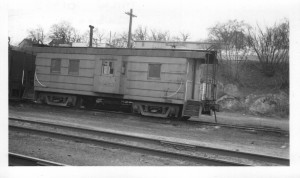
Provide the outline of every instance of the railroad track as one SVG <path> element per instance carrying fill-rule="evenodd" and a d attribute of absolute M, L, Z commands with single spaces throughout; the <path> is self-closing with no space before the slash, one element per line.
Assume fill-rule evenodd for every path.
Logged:
<path fill-rule="evenodd" d="M 225 124 L 210 122 L 200 121 L 190 120 L 184 121 L 168 119 L 174 121 L 177 123 L 188 123 L 194 125 L 198 125 L 196 124 L 203 126 L 203 125 L 208 126 L 216 126 L 230 128 L 246 130 L 254 130 L 266 132 L 270 132 L 279 133 L 285 135 L 289 134 L 289 132 L 278 128 L 267 127 L 249 126 L 235 125 L 229 124 Z M 164 119 L 164 120 L 168 120 L 167 119 L 140 115 L 138 116 L 136 114 L 130 113 L 126 113 L 118 111 L 113 111 L 94 109 L 83 109 L 83 110 L 99 112 L 104 113 L 114 114 L 121 115 L 127 115 L 131 116 L 149 118 L 147 119 L 152 119 L 152 123 L 154 119 L 155 119 L 159 120 L 155 122 L 159 122 Z M 68 109 L 72 109 L 74 108 L 70 108 Z"/>
<path fill-rule="evenodd" d="M 14 153 L 9 152 L 9 166 L 67 166 L 67 165 L 59 163 L 46 160 L 37 158 L 24 155 L 20 154 Z"/>
<path fill-rule="evenodd" d="M 243 130 L 247 130 L 254 131 L 252 130 L 259 131 L 277 133 L 284 135 L 288 135 L 289 133 L 288 131 L 282 130 L 278 128 L 258 126 L 246 126 L 230 124 L 224 124 L 211 122 L 199 121 L 192 120 L 184 121 L 160 118 L 138 115 L 131 113 L 126 112 L 109 110 L 99 109 L 94 109 L 80 108 L 80 110 L 86 111 L 90 111 L 102 113 L 109 115 L 112 117 L 119 115 L 123 116 L 126 115 L 134 117 L 145 118 L 151 120 L 151 122 L 162 123 L 163 123 L 167 120 L 169 120 L 175 124 L 183 124 L 181 123 L 187 124 L 205 126 L 217 126 L 227 128 L 239 129 Z M 73 108 L 72 108 L 56 106 L 51 106 L 42 104 L 38 104 L 34 102 L 30 101 L 25 101 L 26 104 L 28 104 L 41 107 L 48 107 L 60 109 L 77 110 Z M 16 101 L 11 101 L 14 102 Z"/>
<path fill-rule="evenodd" d="M 289 165 L 289 159 L 275 157 L 264 155 L 260 155 L 249 153 L 245 153 L 221 149 L 189 144 L 182 142 L 175 141 L 171 139 L 161 138 L 157 138 L 150 136 L 132 134 L 128 134 L 117 132 L 113 132 L 105 130 L 101 130 L 84 127 L 78 125 L 74 126 L 67 123 L 57 123 L 33 120 L 13 118 L 9 118 L 9 129 L 42 134 L 51 137 L 55 137 L 63 139 L 73 140 L 85 143 L 118 148 L 154 155 L 196 163 L 215 166 L 276 166 Z"/>

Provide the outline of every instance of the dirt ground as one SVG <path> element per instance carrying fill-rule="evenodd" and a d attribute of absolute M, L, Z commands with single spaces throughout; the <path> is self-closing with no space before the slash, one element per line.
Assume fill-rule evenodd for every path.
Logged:
<path fill-rule="evenodd" d="M 143 154 L 126 150 L 118 149 L 114 148 L 104 147 L 97 145 L 87 144 L 76 141 L 59 139 L 55 138 L 50 138 L 46 136 L 36 135 L 21 132 L 17 131 L 9 131 L 9 151 L 11 152 L 18 153 L 52 161 L 68 165 L 79 166 L 154 166 L 195 166 L 195 165 L 199 166 L 199 164 L 188 163 L 183 161 L 165 158 L 160 157 L 151 155 Z"/>
<path fill-rule="evenodd" d="M 209 146 L 226 149 L 274 156 L 286 158 L 289 158 L 289 135 L 251 130 L 245 130 L 197 124 L 192 124 L 188 122 L 181 122 L 164 119 L 148 118 L 119 114 L 114 114 L 98 112 L 78 110 L 56 107 L 19 104 L 9 106 L 9 117 L 30 118 L 42 120 L 49 120 L 62 123 L 85 126 L 102 130 L 113 131 L 124 133 L 161 138 L 167 138 L 170 140 L 186 143 L 190 143 L 205 146 Z M 45 159 L 55 157 L 54 161 L 61 162 L 60 158 L 64 158 L 68 163 L 68 157 L 72 157 L 78 164 L 83 165 L 86 160 L 90 160 L 89 165 L 149 165 L 167 165 L 185 165 L 184 163 L 178 162 L 171 162 L 156 158 L 150 158 L 148 163 L 142 162 L 145 160 L 143 155 L 133 155 L 134 159 L 128 158 L 123 159 L 124 155 L 130 155 L 136 153 L 126 153 L 121 150 L 116 151 L 111 151 L 112 154 L 104 154 L 106 156 L 99 156 L 105 160 L 111 161 L 101 161 L 92 158 L 102 154 L 97 151 L 104 148 L 95 148 L 92 146 L 85 146 L 78 143 L 64 143 L 58 140 L 53 140 L 32 135 L 31 136 L 20 133 L 10 133 L 9 138 L 9 151 L 14 151 Z M 61 155 L 71 155 L 66 158 Z M 109 155 L 114 157 L 114 159 L 109 159 Z M 89 154 L 83 154 L 81 153 L 89 152 Z M 43 146 L 42 150 L 39 146 Z M 70 150 L 67 148 L 75 148 Z"/>

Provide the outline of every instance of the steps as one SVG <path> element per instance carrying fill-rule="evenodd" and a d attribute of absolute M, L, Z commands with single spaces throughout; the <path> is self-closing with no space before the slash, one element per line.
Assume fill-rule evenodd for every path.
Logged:
<path fill-rule="evenodd" d="M 22 99 L 28 99 L 33 100 L 34 98 L 34 87 L 26 87 L 23 94 Z"/>
<path fill-rule="evenodd" d="M 201 102 L 200 101 L 188 100 L 187 100 L 184 107 L 183 115 L 188 116 L 198 116 L 199 114 Z"/>

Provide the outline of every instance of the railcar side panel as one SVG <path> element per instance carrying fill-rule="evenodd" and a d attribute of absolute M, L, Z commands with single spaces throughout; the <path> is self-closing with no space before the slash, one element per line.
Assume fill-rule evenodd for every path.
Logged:
<path fill-rule="evenodd" d="M 73 55 L 75 54 L 69 55 L 64 54 L 42 53 L 38 53 L 36 63 L 36 70 L 35 91 L 47 91 L 51 89 L 52 92 L 56 92 L 61 93 L 59 92 L 65 91 L 62 93 L 67 93 L 68 90 L 74 90 L 90 92 L 93 86 L 94 68 L 93 64 L 95 63 L 93 59 L 96 57 L 92 55 Z M 74 60 L 74 59 L 78 61 L 78 72 L 72 73 L 69 72 L 70 60 Z M 51 71 L 51 64 L 53 59 L 60 59 L 59 71 Z"/>
<path fill-rule="evenodd" d="M 173 103 L 183 103 L 184 95 L 184 87 L 186 71 L 186 59 L 184 58 L 151 57 L 132 56 L 128 58 L 127 69 L 127 86 L 124 94 L 124 98 L 129 99 L 135 99 L 143 97 L 143 100 L 148 101 L 164 102 Z M 156 73 L 151 76 L 151 65 L 156 65 L 157 69 Z"/>
<path fill-rule="evenodd" d="M 80 77 L 76 76 L 72 76 L 64 75 L 66 76 L 60 75 L 55 75 L 41 74 L 41 72 L 38 76 L 39 80 L 45 82 L 62 83 L 66 83 L 82 85 L 91 85 L 93 82 L 93 78 L 91 77 L 86 77 L 82 76 Z"/>
<path fill-rule="evenodd" d="M 72 94 L 74 91 L 83 92 L 89 95 L 97 95 L 97 93 L 105 93 L 124 94 L 124 99 L 132 100 L 136 100 L 142 97 L 144 101 L 160 102 L 164 102 L 180 104 L 184 103 L 186 72 L 186 58 L 151 57 L 135 56 L 129 56 L 97 55 L 68 54 L 46 53 L 38 53 L 36 64 L 36 74 L 39 82 L 35 81 L 35 91 L 46 91 L 68 93 L 69 90 Z M 156 64 L 160 65 L 159 78 L 154 78 L 149 75 L 149 64 Z M 70 60 L 79 60 L 79 66 L 78 73 L 74 75 L 69 73 Z M 55 72 L 51 71 L 51 60 L 60 58 L 60 68 L 59 72 Z"/>

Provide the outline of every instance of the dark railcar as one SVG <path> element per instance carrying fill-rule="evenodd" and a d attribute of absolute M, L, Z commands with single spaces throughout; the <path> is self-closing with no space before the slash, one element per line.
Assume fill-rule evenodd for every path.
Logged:
<path fill-rule="evenodd" d="M 33 99 L 34 95 L 34 81 L 35 63 L 36 55 L 32 54 L 29 52 L 24 51 L 16 49 L 11 49 L 10 47 L 9 52 L 9 57 L 8 55 L 9 61 L 9 99 Z"/>

